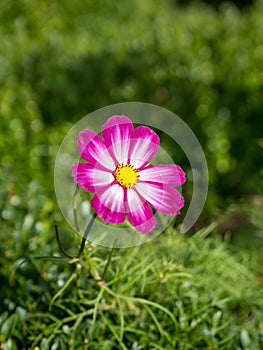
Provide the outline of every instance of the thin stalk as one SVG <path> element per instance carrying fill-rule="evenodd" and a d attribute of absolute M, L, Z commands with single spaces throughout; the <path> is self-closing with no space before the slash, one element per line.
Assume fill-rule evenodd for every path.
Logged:
<path fill-rule="evenodd" d="M 113 246 L 108 257 L 108 259 L 102 275 L 102 279 L 103 281 L 105 277 L 109 266 L 114 252 L 116 248 L 116 245 L 117 239 L 115 239 Z"/>
<path fill-rule="evenodd" d="M 65 256 L 71 259 L 73 258 L 73 256 L 66 252 L 63 247 L 60 240 L 58 229 L 57 225 L 55 225 L 55 230 L 56 238 L 59 248 L 64 256 Z"/>
<path fill-rule="evenodd" d="M 77 231 L 78 233 L 79 231 L 79 226 L 77 218 L 77 198 L 78 190 L 79 188 L 77 184 L 76 187 L 73 198 L 73 211 L 74 221 L 75 227 Z"/>
<path fill-rule="evenodd" d="M 80 247 L 77 257 L 78 258 L 80 257 L 84 249 L 87 238 L 87 237 L 94 222 L 97 216 L 97 215 L 98 214 L 94 213 L 89 223 L 90 224 L 88 224 L 83 236 Z"/>

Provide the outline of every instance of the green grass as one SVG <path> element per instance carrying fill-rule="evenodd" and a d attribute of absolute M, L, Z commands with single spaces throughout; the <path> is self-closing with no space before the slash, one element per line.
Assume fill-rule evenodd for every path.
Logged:
<path fill-rule="evenodd" d="M 253 264 L 244 252 L 232 253 L 229 245 L 221 241 L 214 232 L 210 238 L 205 237 L 214 230 L 212 226 L 189 237 L 170 230 L 144 246 L 115 251 L 104 280 L 101 279 L 110 252 L 107 248 L 95 247 L 89 244 L 80 259 L 69 259 L 61 257 L 32 258 L 22 264 L 22 259 L 14 265 L 10 264 L 9 288 L 14 288 L 16 292 L 14 299 L 5 297 L 4 302 L 8 310 L 1 314 L 1 340 L 6 349 L 33 349 L 36 345 L 43 349 L 168 349 L 260 349 L 262 345 L 263 287 L 252 268 Z"/>

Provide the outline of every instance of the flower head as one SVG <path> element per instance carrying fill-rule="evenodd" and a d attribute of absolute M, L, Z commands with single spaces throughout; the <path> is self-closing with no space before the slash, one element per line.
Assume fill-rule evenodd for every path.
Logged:
<path fill-rule="evenodd" d="M 124 116 L 112 116 L 102 127 L 102 138 L 92 130 L 82 130 L 78 136 L 78 151 L 80 156 L 85 162 L 75 162 L 72 168 L 75 182 L 87 192 L 96 192 L 91 201 L 91 206 L 101 220 L 107 223 L 121 224 L 127 218 L 137 231 L 145 234 L 153 230 L 157 223 L 150 206 L 167 215 L 177 215 L 184 204 L 184 197 L 174 188 L 185 183 L 185 174 L 179 166 L 174 164 L 166 164 L 150 165 L 149 163 L 158 150 L 160 141 L 158 135 L 147 126 L 139 126 L 134 129 L 133 125 L 130 119 Z"/>

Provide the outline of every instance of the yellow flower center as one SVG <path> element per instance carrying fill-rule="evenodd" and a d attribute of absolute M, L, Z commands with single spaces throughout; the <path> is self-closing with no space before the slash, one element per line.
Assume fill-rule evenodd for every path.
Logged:
<path fill-rule="evenodd" d="M 114 173 L 115 178 L 118 183 L 122 186 L 126 188 L 130 188 L 134 186 L 137 182 L 139 178 L 138 171 L 132 164 L 125 164 L 125 165 L 122 163 L 118 165 Z"/>

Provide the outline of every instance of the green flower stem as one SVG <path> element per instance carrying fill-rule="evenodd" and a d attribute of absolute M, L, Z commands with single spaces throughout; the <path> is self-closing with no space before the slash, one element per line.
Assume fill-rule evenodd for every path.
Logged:
<path fill-rule="evenodd" d="M 110 263 L 114 252 L 116 248 L 116 245 L 117 239 L 115 239 L 113 246 L 108 257 L 107 263 L 106 263 L 102 276 L 102 280 L 104 280 L 108 269 Z"/>
<path fill-rule="evenodd" d="M 51 310 L 52 306 L 55 301 L 63 292 L 63 291 L 67 289 L 67 288 L 74 279 L 76 279 L 77 275 L 76 273 L 73 273 L 66 283 L 64 285 L 55 295 L 52 299 L 49 306 L 49 311 Z"/>
<path fill-rule="evenodd" d="M 86 229 L 82 239 L 81 244 L 77 257 L 78 258 L 80 257 L 84 249 L 87 238 L 87 237 L 94 222 L 97 216 L 97 215 L 98 214 L 94 213 Z"/>
<path fill-rule="evenodd" d="M 58 229 L 57 225 L 55 225 L 55 230 L 56 238 L 60 251 L 61 249 L 62 254 L 68 258 L 72 259 L 73 257 L 73 256 L 66 252 L 63 247 L 60 240 Z"/>
<path fill-rule="evenodd" d="M 104 286 L 102 286 L 97 296 L 96 301 L 94 305 L 93 311 L 93 315 L 92 322 L 89 332 L 90 339 L 94 338 L 93 337 L 94 332 L 95 328 L 95 324 L 96 322 L 98 309 L 101 298 L 102 299 L 104 292 L 105 291 Z"/>
<path fill-rule="evenodd" d="M 118 294 L 114 292 L 106 286 L 104 286 L 105 291 L 109 294 L 116 298 L 132 301 L 136 303 L 139 303 L 143 305 L 148 305 L 156 308 L 162 311 L 168 315 L 173 322 L 175 327 L 175 331 L 178 327 L 178 323 L 171 311 L 164 307 L 162 305 L 143 298 L 137 297 L 131 297 Z"/>
<path fill-rule="evenodd" d="M 79 231 L 79 227 L 77 217 L 77 198 L 78 190 L 79 188 L 77 184 L 76 187 L 73 198 L 73 210 L 74 222 L 76 230 Z"/>
<path fill-rule="evenodd" d="M 104 322 L 108 327 L 112 333 L 113 335 L 119 343 L 121 347 L 122 350 L 128 350 L 128 349 L 125 345 L 122 340 L 122 335 L 118 335 L 118 334 L 115 329 L 109 321 L 103 314 L 102 312 L 102 315 L 101 315 Z"/>
<path fill-rule="evenodd" d="M 87 316 L 95 314 L 94 313 L 94 308 L 92 308 L 82 313 L 67 317 L 62 319 L 61 321 L 57 322 L 53 329 L 51 334 L 47 340 L 46 343 L 47 347 L 51 342 L 57 335 L 57 333 L 59 330 L 63 325 L 64 324 L 69 323 L 72 321 L 79 319 L 79 317 L 81 317 L 83 318 Z"/>

